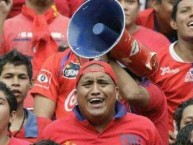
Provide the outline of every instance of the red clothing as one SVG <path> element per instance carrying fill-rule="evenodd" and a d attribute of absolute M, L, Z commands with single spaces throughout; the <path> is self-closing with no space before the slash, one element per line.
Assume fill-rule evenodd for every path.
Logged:
<path fill-rule="evenodd" d="M 70 18 L 78 8 L 85 0 L 55 0 L 55 3 L 58 10 L 61 14 Z"/>
<path fill-rule="evenodd" d="M 34 86 L 31 91 L 32 96 L 37 93 L 42 95 L 52 100 L 56 103 L 56 107 L 55 111 L 56 119 L 62 118 L 71 112 L 73 108 L 76 104 L 76 100 L 73 93 L 74 91 L 76 79 L 75 79 L 79 71 L 80 66 L 79 65 L 79 61 L 74 53 L 73 54 L 71 50 L 65 50 L 67 51 L 57 53 L 48 58 L 45 62 L 39 74 L 37 79 L 34 84 Z"/>
<path fill-rule="evenodd" d="M 126 109 L 118 102 L 115 110 L 117 111 L 114 117 L 100 134 L 80 113 L 77 106 L 74 110 L 76 117 L 73 115 L 69 116 L 60 120 L 55 121 L 46 127 L 42 135 L 42 139 L 50 139 L 55 141 L 61 144 L 87 145 L 125 145 L 129 145 L 133 144 L 140 145 L 161 145 L 160 137 L 155 127 L 152 122 L 148 119 L 142 116 L 137 115 L 130 113 L 126 113 Z"/>
<path fill-rule="evenodd" d="M 8 145 L 31 145 L 31 143 L 23 140 L 12 137 L 11 136 L 10 143 L 9 141 Z"/>
<path fill-rule="evenodd" d="M 140 12 L 136 21 L 136 23 L 145 27 L 151 29 L 155 31 L 160 32 L 159 30 L 158 23 L 156 17 L 155 10 L 151 8 L 149 8 L 145 10 Z M 171 42 L 173 42 L 177 40 L 177 35 L 175 31 L 171 33 L 170 31 L 171 34 L 167 34 L 167 36 L 164 34 L 168 39 Z"/>
<path fill-rule="evenodd" d="M 85 0 L 55 0 L 55 3 L 58 10 L 62 15 L 69 17 L 73 16 L 72 15 L 77 9 Z M 20 14 L 21 10 L 23 4 L 25 4 L 25 0 L 13 0 L 13 6 L 8 16 L 8 18 L 14 17 L 15 16 L 19 14 Z"/>
<path fill-rule="evenodd" d="M 167 48 L 163 51 L 159 51 L 158 53 L 158 57 L 160 61 L 160 65 L 158 70 L 151 78 L 155 83 L 159 85 L 165 94 L 167 98 L 168 109 L 169 113 L 169 129 L 173 131 L 173 114 L 177 108 L 179 104 L 188 99 L 193 97 L 193 63 L 191 63 L 183 62 L 176 53 L 175 54 L 174 47 L 175 43 L 174 43 L 170 45 L 169 49 Z"/>
<path fill-rule="evenodd" d="M 146 47 L 150 49 L 151 51 L 158 52 L 156 51 L 162 48 L 169 47 L 170 41 L 162 34 L 147 28 L 142 26 L 139 26 L 139 28 L 136 32 L 132 34 L 133 37 Z"/>
<path fill-rule="evenodd" d="M 137 114 L 142 115 L 147 117 L 153 122 L 159 133 L 162 139 L 163 143 L 163 145 L 168 145 L 168 114 L 166 97 L 162 90 L 159 87 L 152 83 L 148 81 L 144 82 L 146 83 L 140 84 L 144 87 L 145 87 L 148 92 L 150 96 L 150 102 L 148 107 L 146 108 L 140 108 L 135 106 L 131 106 L 130 108 L 131 112 Z"/>
<path fill-rule="evenodd" d="M 138 24 L 153 30 L 156 28 L 155 25 L 154 16 L 155 18 L 155 13 L 154 9 L 150 8 L 149 8 L 145 10 L 140 12 L 136 21 L 137 23 Z"/>
<path fill-rule="evenodd" d="M 28 118 L 27 121 L 26 120 L 25 124 L 16 136 L 14 136 L 14 137 L 22 139 L 33 143 L 39 140 L 40 139 L 40 135 L 45 127 L 50 123 L 52 122 L 52 121 L 46 118 L 41 117 L 37 117 L 36 115 L 31 112 L 27 110 L 26 109 Z M 13 135 L 15 135 L 17 131 L 13 131 L 12 134 Z"/>
<path fill-rule="evenodd" d="M 15 48 L 21 52 L 32 57 L 34 57 L 32 60 L 33 68 L 34 78 L 36 77 L 42 65 L 42 64 L 47 57 L 56 52 L 57 52 L 57 49 L 48 48 L 39 50 L 33 47 L 32 46 L 33 30 L 32 25 L 33 27 L 33 20 L 30 19 L 22 14 L 19 14 L 19 15 L 13 18 L 6 20 L 4 26 L 2 40 L 3 38 L 2 43 L 0 51 L 0 55 L 4 54 Z M 54 18 L 54 20 L 48 22 L 47 26 L 48 30 L 51 34 L 52 38 L 54 39 L 58 46 L 66 44 L 67 38 L 67 27 L 69 22 L 68 18 L 61 15 L 59 15 Z M 38 53 L 41 51 L 41 54 Z"/>
<path fill-rule="evenodd" d="M 34 104 L 34 98 L 30 95 L 30 91 L 29 89 L 27 96 L 24 101 L 24 108 L 26 108 L 30 110 L 33 110 Z"/>

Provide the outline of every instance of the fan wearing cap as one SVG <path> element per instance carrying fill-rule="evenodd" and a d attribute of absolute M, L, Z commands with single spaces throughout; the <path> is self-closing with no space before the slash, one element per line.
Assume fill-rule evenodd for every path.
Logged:
<path fill-rule="evenodd" d="M 104 145 L 111 144 L 122 145 L 123 141 L 126 144 L 154 145 L 161 145 L 160 137 L 155 127 L 152 122 L 148 119 L 144 117 L 133 114 L 127 112 L 124 106 L 117 100 L 119 93 L 119 89 L 117 85 L 118 81 L 116 76 L 110 65 L 105 62 L 101 61 L 97 61 L 93 60 L 82 65 L 78 74 L 76 81 L 76 89 L 75 94 L 77 98 L 78 103 L 73 110 L 74 114 L 70 114 L 72 115 L 59 120 L 55 121 L 46 127 L 42 135 L 42 139 L 50 139 L 58 143 L 63 144 L 74 144 L 78 145 L 93 144 Z"/>

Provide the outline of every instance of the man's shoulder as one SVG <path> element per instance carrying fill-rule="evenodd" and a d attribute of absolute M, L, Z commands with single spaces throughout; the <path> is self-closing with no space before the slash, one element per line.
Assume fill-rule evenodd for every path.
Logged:
<path fill-rule="evenodd" d="M 57 130 L 65 131 L 71 128 L 74 128 L 76 118 L 75 117 L 73 114 L 71 114 L 63 118 L 52 121 L 51 123 L 46 126 L 45 130 L 47 130 L 45 133 L 48 131 L 48 132 L 52 130 L 53 131 L 54 129 L 57 133 Z"/>
<path fill-rule="evenodd" d="M 145 125 L 147 125 L 147 129 L 149 125 L 150 126 L 154 126 L 152 122 L 151 123 L 150 119 L 144 116 L 135 114 L 134 113 L 130 113 L 128 112 L 125 116 L 125 117 L 128 121 L 129 122 L 135 124 L 137 127 L 138 125 L 136 124 L 141 124 L 141 123 Z"/>
<path fill-rule="evenodd" d="M 30 23 L 31 24 L 33 23 L 30 21 L 21 14 L 19 14 L 11 18 L 7 19 L 6 20 L 4 24 L 4 32 L 9 33 L 14 33 L 19 31 L 19 32 L 25 28 L 29 29 L 31 27 Z"/>
<path fill-rule="evenodd" d="M 154 40 L 155 39 L 162 41 L 163 40 L 168 41 L 168 45 L 170 43 L 166 36 L 165 36 L 161 33 L 148 28 L 143 26 L 140 26 L 140 30 L 145 33 L 152 36 Z"/>
<path fill-rule="evenodd" d="M 9 23 L 18 22 L 19 19 L 19 21 L 24 19 L 24 16 L 21 14 L 19 14 L 11 18 L 6 19 L 5 24 Z"/>
<path fill-rule="evenodd" d="M 49 61 L 54 62 L 52 61 L 56 62 L 54 63 L 59 62 L 59 64 L 63 62 L 60 61 L 69 61 L 70 56 L 72 60 L 73 57 L 76 61 L 77 57 L 70 49 L 67 49 L 62 52 L 58 52 L 48 57 L 46 61 L 51 62 Z"/>
<path fill-rule="evenodd" d="M 142 25 L 151 29 L 154 29 L 154 15 L 155 17 L 154 9 L 150 8 L 145 10 L 140 12 L 137 18 L 136 23 Z"/>
<path fill-rule="evenodd" d="M 68 22 L 70 21 L 70 18 L 63 15 L 59 13 L 58 16 L 57 18 L 56 16 L 57 19 L 62 20 Z"/>
<path fill-rule="evenodd" d="M 167 63 L 172 60 L 173 60 L 173 59 L 170 53 L 170 48 L 173 47 L 173 44 L 170 44 L 170 45 L 158 50 L 157 53 L 158 58 L 161 64 L 163 64 L 163 61 Z"/>
<path fill-rule="evenodd" d="M 156 130 L 155 126 L 152 121 L 148 118 L 144 116 L 135 114 L 133 113 L 128 113 L 123 119 L 119 125 L 119 127 L 123 129 L 124 130 L 134 131 L 136 134 L 141 133 L 143 132 L 145 136 L 150 136 L 148 135 L 153 134 L 155 134 Z M 150 134 L 148 134 L 146 133 L 149 132 Z"/>

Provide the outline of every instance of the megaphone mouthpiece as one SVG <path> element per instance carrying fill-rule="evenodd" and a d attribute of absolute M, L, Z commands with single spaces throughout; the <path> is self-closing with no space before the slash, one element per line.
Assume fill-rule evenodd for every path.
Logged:
<path fill-rule="evenodd" d="M 119 36 L 119 34 L 112 29 L 105 25 L 105 24 L 102 23 L 98 23 L 94 25 L 93 29 L 93 33 L 98 36 L 101 40 L 103 40 L 105 43 L 112 44 L 116 41 Z"/>

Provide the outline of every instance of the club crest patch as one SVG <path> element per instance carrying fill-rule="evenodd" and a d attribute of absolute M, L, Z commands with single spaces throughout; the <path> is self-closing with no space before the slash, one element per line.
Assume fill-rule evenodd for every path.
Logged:
<path fill-rule="evenodd" d="M 133 134 L 122 134 L 120 137 L 122 145 L 140 145 L 145 144 L 141 137 Z"/>
<path fill-rule="evenodd" d="M 71 63 L 67 64 L 63 70 L 63 77 L 70 79 L 72 79 L 76 78 L 76 77 L 78 73 L 80 68 L 79 64 L 73 62 L 69 62 Z"/>
<path fill-rule="evenodd" d="M 51 80 L 52 76 L 51 72 L 47 71 L 49 70 L 41 69 L 39 75 L 38 75 L 36 83 L 33 85 L 35 85 L 46 88 L 47 89 L 49 89 L 49 87 Z"/>

